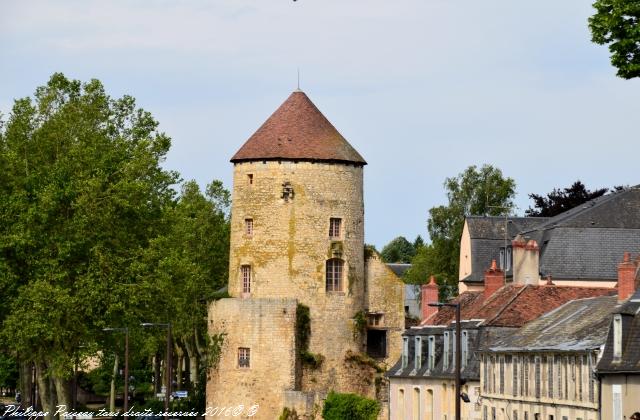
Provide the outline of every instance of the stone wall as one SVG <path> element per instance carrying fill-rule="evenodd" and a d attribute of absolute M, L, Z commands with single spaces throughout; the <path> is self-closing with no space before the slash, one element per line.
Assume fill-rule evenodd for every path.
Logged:
<path fill-rule="evenodd" d="M 217 368 L 211 370 L 207 386 L 207 407 L 227 407 L 242 404 L 248 407 L 254 404 L 259 404 L 258 415 L 251 418 L 264 419 L 273 419 L 279 417 L 284 405 L 283 394 L 285 390 L 293 390 L 295 386 L 296 363 L 295 330 L 297 303 L 295 299 L 222 299 L 211 304 L 209 308 L 209 335 L 225 334 Z M 239 347 L 250 348 L 250 367 L 242 368 L 238 366 L 238 351 Z"/>
<path fill-rule="evenodd" d="M 361 341 L 353 337 L 353 316 L 363 307 L 364 275 L 364 219 L 362 166 L 355 165 L 303 162 L 239 162 L 234 167 L 233 205 L 231 223 L 231 239 L 229 293 L 235 297 L 243 296 L 248 299 L 284 297 L 296 299 L 310 308 L 311 328 L 309 352 L 324 356 L 323 366 L 314 373 L 314 381 L 303 381 L 303 390 L 310 391 L 333 389 L 350 389 L 350 384 L 342 368 L 346 350 L 362 351 Z M 326 292 L 326 261 L 331 258 L 344 259 L 343 289 L 338 292 Z M 243 295 L 241 265 L 251 265 L 251 294 Z M 330 218 L 342 218 L 340 238 L 329 238 Z M 247 218 L 253 219 L 253 234 L 248 236 L 244 225 Z M 293 194 L 283 198 L 284 183 L 292 188 Z"/>
<path fill-rule="evenodd" d="M 402 340 L 401 336 L 404 329 L 405 320 L 404 303 L 405 284 L 393 271 L 389 269 L 376 252 L 372 252 L 367 258 L 365 263 L 367 286 L 365 305 L 368 312 L 383 314 L 382 323 L 379 327 L 387 330 L 387 357 L 381 362 L 387 366 L 391 366 L 400 358 L 402 350 Z"/>

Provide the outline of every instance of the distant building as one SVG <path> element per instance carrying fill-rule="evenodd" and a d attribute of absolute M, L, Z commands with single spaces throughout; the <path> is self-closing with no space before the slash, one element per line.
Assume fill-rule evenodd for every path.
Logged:
<path fill-rule="evenodd" d="M 610 419 L 617 420 L 630 418 L 633 413 L 640 412 L 640 255 L 633 262 L 628 253 L 618 268 L 621 285 L 619 298 L 621 305 L 614 310 L 609 328 L 605 346 L 597 366 L 597 373 L 601 383 L 602 419 Z"/>
<path fill-rule="evenodd" d="M 421 319 L 420 294 L 420 285 L 410 284 L 405 284 L 405 299 L 404 306 L 405 316 L 409 318 L 419 320 Z M 400 278 L 402 278 L 408 269 L 411 268 L 411 264 L 403 263 L 387 263 L 386 265 Z"/>
<path fill-rule="evenodd" d="M 497 267 L 494 260 L 494 265 L 484 273 L 486 288 L 482 291 L 466 291 L 453 300 L 461 305 L 461 334 L 463 392 L 469 396 L 471 403 L 463 403 L 461 416 L 465 420 L 482 420 L 483 397 L 480 378 L 481 361 L 478 351 L 488 346 L 495 340 L 512 334 L 525 324 L 575 299 L 615 294 L 615 289 L 558 286 L 552 285 L 504 284 L 504 272 Z M 422 286 L 422 300 L 423 320 L 420 326 L 407 329 L 403 335 L 403 355 L 387 374 L 390 380 L 390 407 L 392 419 L 417 419 L 429 420 L 454 418 L 455 398 L 455 314 L 453 308 L 446 307 L 439 310 L 427 304 L 438 301 L 438 289 L 433 278 L 430 283 Z"/>
<path fill-rule="evenodd" d="M 604 345 L 612 311 L 617 304 L 617 296 L 602 296 L 571 301 L 531 322 L 514 333 L 494 339 L 481 351 L 481 369 L 482 419 L 516 419 L 523 420 L 546 419 L 570 419 L 597 420 L 599 416 L 599 391 L 595 371 L 600 349 Z"/>
<path fill-rule="evenodd" d="M 466 218 L 461 239 L 459 286 L 461 292 L 468 290 L 483 290 L 483 270 L 494 258 L 498 263 L 499 267 L 506 271 L 506 277 L 520 283 L 543 284 L 549 275 L 557 285 L 612 287 L 616 284 L 616 265 L 623 252 L 640 248 L 640 185 L 597 198 L 551 218 L 539 218 L 470 216 Z"/>

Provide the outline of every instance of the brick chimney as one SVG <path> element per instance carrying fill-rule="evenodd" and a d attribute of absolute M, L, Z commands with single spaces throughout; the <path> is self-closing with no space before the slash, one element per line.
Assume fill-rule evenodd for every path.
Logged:
<path fill-rule="evenodd" d="M 540 277 L 539 272 L 539 248 L 537 242 L 531 239 L 527 241 L 520 234 L 512 241 L 513 255 L 513 276 L 514 284 L 526 285 L 527 284 L 538 285 Z"/>
<path fill-rule="evenodd" d="M 431 275 L 429 284 L 423 284 L 421 288 L 421 302 L 422 320 L 426 319 L 434 314 L 438 311 L 437 307 L 428 306 L 429 303 L 434 303 L 438 302 L 439 298 L 438 293 L 438 286 L 433 275 Z"/>
<path fill-rule="evenodd" d="M 496 260 L 494 259 L 491 264 L 491 267 L 485 271 L 484 276 L 484 291 L 483 293 L 485 301 L 487 299 L 503 286 L 504 286 L 504 273 L 502 269 L 497 268 Z"/>
<path fill-rule="evenodd" d="M 621 302 L 627 300 L 635 291 L 635 284 L 636 270 L 637 266 L 635 262 L 631 261 L 631 257 L 629 252 L 625 252 L 624 255 L 623 260 L 618 266 L 618 281 L 617 285 L 618 289 L 618 301 Z"/>

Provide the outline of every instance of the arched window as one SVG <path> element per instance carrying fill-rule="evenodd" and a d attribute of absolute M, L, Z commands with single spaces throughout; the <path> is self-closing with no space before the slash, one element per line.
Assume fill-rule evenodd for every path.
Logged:
<path fill-rule="evenodd" d="M 335 258 L 327 260 L 326 265 L 326 291 L 332 292 L 335 291 L 342 291 L 342 285 L 343 271 L 344 261 L 338 258 Z"/>

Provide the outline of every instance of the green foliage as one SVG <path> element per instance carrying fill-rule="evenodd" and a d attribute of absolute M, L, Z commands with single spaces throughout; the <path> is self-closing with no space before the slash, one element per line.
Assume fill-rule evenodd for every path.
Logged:
<path fill-rule="evenodd" d="M 311 331 L 311 326 L 310 311 L 309 307 L 302 304 L 298 304 L 296 312 L 296 341 L 299 349 L 302 352 L 306 351 L 308 348 Z"/>
<path fill-rule="evenodd" d="M 596 0 L 593 6 L 597 12 L 589 19 L 589 25 L 592 35 L 592 41 L 601 45 L 608 44 L 611 55 L 611 64 L 618 69 L 617 76 L 628 79 L 640 76 L 640 2 L 636 0 Z"/>
<path fill-rule="evenodd" d="M 279 420 L 298 420 L 299 418 L 295 409 L 290 409 L 287 407 L 285 407 L 282 412 L 278 419 Z"/>
<path fill-rule="evenodd" d="M 374 369 L 378 373 L 384 373 L 385 369 L 374 359 L 368 355 L 364 353 L 356 353 L 348 351 L 345 357 L 345 361 L 360 364 L 358 365 L 368 366 Z"/>
<path fill-rule="evenodd" d="M 513 179 L 504 177 L 500 170 L 489 165 L 483 165 L 480 169 L 473 165 L 455 177 L 446 179 L 444 184 L 448 200 L 447 205 L 436 206 L 429 210 L 428 229 L 432 244 L 420 247 L 412 261 L 412 266 L 405 275 L 405 282 L 415 284 L 426 283 L 430 275 L 435 275 L 441 286 L 441 297 L 445 299 L 457 294 L 460 243 L 465 217 L 471 215 L 500 215 L 512 208 L 515 194 L 515 183 Z"/>
<path fill-rule="evenodd" d="M 313 369 L 319 369 L 326 358 L 323 355 L 314 353 L 305 350 L 300 352 L 301 361 L 304 365 L 308 366 Z"/>
<path fill-rule="evenodd" d="M 526 210 L 524 215 L 532 217 L 551 217 L 578 206 L 588 201 L 601 196 L 608 192 L 609 188 L 602 188 L 591 191 L 587 190 L 584 184 L 579 179 L 569 187 L 562 189 L 554 189 L 545 196 L 534 194 L 529 194 L 529 196 L 534 202 L 534 207 Z"/>
<path fill-rule="evenodd" d="M 382 260 L 386 263 L 410 263 L 416 252 L 415 246 L 402 236 L 399 236 L 391 241 L 385 246 L 380 254 Z"/>
<path fill-rule="evenodd" d="M 354 340 L 363 335 L 364 332 L 367 325 L 367 320 L 365 311 L 361 310 L 354 314 L 353 321 L 353 325 L 352 327 Z"/>
<path fill-rule="evenodd" d="M 0 388 L 4 388 L 15 389 L 17 385 L 18 379 L 18 365 L 16 359 L 6 354 L 0 352 Z"/>
<path fill-rule="evenodd" d="M 342 420 L 346 419 L 353 420 L 376 420 L 380 409 L 380 405 L 377 401 L 365 398 L 356 394 L 338 393 L 331 391 L 328 395 L 324 405 L 322 415 L 325 420 Z"/>

